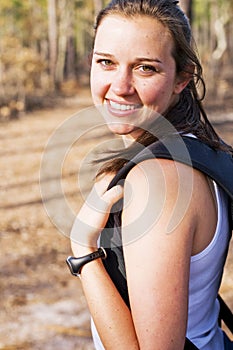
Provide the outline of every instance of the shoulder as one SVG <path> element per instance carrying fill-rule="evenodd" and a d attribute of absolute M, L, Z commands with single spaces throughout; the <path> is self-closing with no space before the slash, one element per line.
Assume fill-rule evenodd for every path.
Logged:
<path fill-rule="evenodd" d="M 183 164 L 169 160 L 161 159 L 151 159 L 144 161 L 137 165 L 131 170 L 126 178 L 125 184 L 124 205 L 124 216 L 127 222 L 135 222 L 154 223 L 162 222 L 169 231 L 185 219 L 193 223 L 195 219 L 195 211 L 193 207 L 193 180 L 194 176 L 192 168 Z"/>
<path fill-rule="evenodd" d="M 166 234 L 174 231 L 182 232 L 183 236 L 187 235 L 188 239 L 194 239 L 194 247 L 193 254 L 201 251 L 211 240 L 214 233 L 214 229 L 216 222 L 216 214 L 213 194 L 210 187 L 209 181 L 205 175 L 189 166 L 175 161 L 163 159 L 151 159 L 144 161 L 137 165 L 131 170 L 126 178 L 125 189 L 125 195 L 124 216 L 125 222 L 143 222 L 149 224 L 154 223 L 158 224 L 166 228 Z M 198 237 L 203 237 L 203 231 L 210 233 L 202 243 L 197 246 L 196 241 L 200 241 Z M 206 220 L 207 216 L 211 220 Z"/>
<path fill-rule="evenodd" d="M 193 187 L 193 182 L 195 177 L 199 176 L 193 168 L 187 165 L 172 160 L 162 159 L 158 159 L 154 158 L 154 159 L 145 160 L 134 166 L 128 174 L 126 178 L 126 182 L 136 191 L 143 187 L 152 189 L 152 188 L 156 189 L 157 193 L 165 190 L 167 192 L 163 195 L 175 195 L 175 189 L 185 190 L 189 189 L 190 192 Z"/>
<path fill-rule="evenodd" d="M 190 166 L 177 161 L 170 160 L 166 159 L 160 159 L 154 158 L 152 159 L 144 160 L 132 168 L 128 174 L 126 178 L 126 182 L 135 188 L 136 190 L 143 186 L 147 187 L 151 185 L 158 186 L 156 190 L 160 192 L 165 185 L 166 190 L 174 190 L 176 187 L 183 191 L 189 189 L 193 196 L 195 188 L 195 192 L 199 192 L 198 188 L 202 189 L 207 186 L 206 175 Z"/>

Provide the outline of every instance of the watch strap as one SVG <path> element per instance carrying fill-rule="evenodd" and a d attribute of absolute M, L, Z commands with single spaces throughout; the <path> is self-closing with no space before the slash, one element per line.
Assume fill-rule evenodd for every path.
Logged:
<path fill-rule="evenodd" d="M 106 252 L 104 248 L 100 247 L 98 250 L 85 256 L 76 258 L 76 257 L 69 256 L 66 260 L 68 266 L 72 275 L 79 276 L 80 276 L 81 270 L 84 265 L 90 262 L 99 258 L 104 259 L 108 256 L 107 255 Z"/>

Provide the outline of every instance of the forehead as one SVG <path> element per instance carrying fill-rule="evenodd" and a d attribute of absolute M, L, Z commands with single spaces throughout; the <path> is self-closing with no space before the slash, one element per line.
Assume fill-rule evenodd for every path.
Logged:
<path fill-rule="evenodd" d="M 104 18 L 97 29 L 95 41 L 95 47 L 99 50 L 116 49 L 117 47 L 122 50 L 130 51 L 134 50 L 136 52 L 146 54 L 152 53 L 155 51 L 164 51 L 164 54 L 171 54 L 174 45 L 172 36 L 168 30 L 162 23 L 157 20 L 147 16 L 135 16 L 130 18 L 118 15 L 109 15 Z"/>

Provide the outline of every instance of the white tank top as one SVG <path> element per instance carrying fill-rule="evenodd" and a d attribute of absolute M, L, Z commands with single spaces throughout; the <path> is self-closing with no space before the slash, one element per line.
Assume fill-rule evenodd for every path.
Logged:
<path fill-rule="evenodd" d="M 186 336 L 201 350 L 224 350 L 223 339 L 223 335 L 222 331 L 218 326 L 219 304 L 217 300 L 217 296 L 222 277 L 223 270 L 227 253 L 230 237 L 230 233 L 228 217 L 228 201 L 227 196 L 221 188 L 214 183 L 218 216 L 216 230 L 213 238 L 209 245 L 200 253 L 191 257 L 190 277 L 189 288 L 189 298 L 188 321 Z M 96 350 L 105 350 L 99 337 L 93 321 L 92 322 L 92 334 Z"/>
<path fill-rule="evenodd" d="M 189 306 L 188 317 L 187 336 L 200 350 L 220 350 L 224 349 L 223 340 L 223 335 L 221 330 L 218 326 L 219 304 L 216 299 L 221 281 L 230 238 L 230 233 L 228 217 L 228 201 L 227 196 L 221 188 L 214 183 L 217 205 L 218 217 L 216 230 L 213 238 L 209 245 L 200 253 L 191 257 L 190 279 L 189 286 Z"/>

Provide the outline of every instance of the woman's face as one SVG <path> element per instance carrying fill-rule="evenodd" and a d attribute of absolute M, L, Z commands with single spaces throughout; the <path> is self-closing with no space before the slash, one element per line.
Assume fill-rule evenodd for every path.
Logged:
<path fill-rule="evenodd" d="M 91 73 L 91 89 L 94 104 L 98 107 L 103 107 L 104 115 L 110 130 L 117 134 L 126 135 L 130 135 L 134 138 L 138 137 L 141 132 L 142 128 L 148 129 L 151 122 L 157 117 L 158 113 L 163 115 L 169 108 L 177 102 L 179 94 L 184 87 L 184 82 L 176 74 L 176 66 L 174 58 L 172 56 L 173 40 L 169 33 L 161 23 L 154 19 L 145 16 L 135 17 L 131 19 L 115 15 L 109 15 L 103 19 L 97 30 L 94 46 Z"/>

